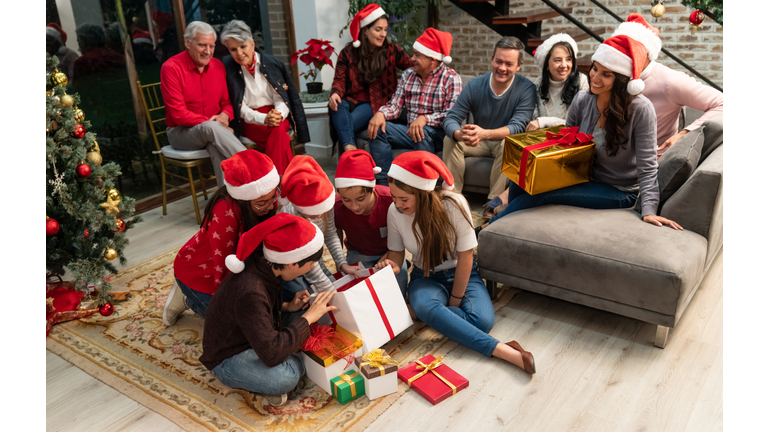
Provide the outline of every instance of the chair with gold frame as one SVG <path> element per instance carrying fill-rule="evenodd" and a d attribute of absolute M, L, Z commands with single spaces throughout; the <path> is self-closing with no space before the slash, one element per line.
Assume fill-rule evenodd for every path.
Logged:
<path fill-rule="evenodd" d="M 197 198 L 202 195 L 207 201 L 208 197 L 206 184 L 211 179 L 215 179 L 214 175 L 206 178 L 203 174 L 202 166 L 210 163 L 210 157 L 206 149 L 188 151 L 176 150 L 169 145 L 161 147 L 158 139 L 159 135 L 166 134 L 165 130 L 159 131 L 158 127 L 161 123 L 165 123 L 165 108 L 160 90 L 160 83 L 143 85 L 137 80 L 140 96 L 156 148 L 155 153 L 159 155 L 161 163 L 162 181 L 163 215 L 167 215 L 167 198 L 166 191 L 169 186 L 192 196 L 198 225 L 202 222 Z M 189 190 L 166 182 L 166 175 L 185 180 L 189 182 Z M 168 166 L 176 166 L 187 169 L 187 177 L 182 176 L 168 170 Z M 195 180 L 191 170 L 197 166 L 199 187 L 202 191 L 198 192 L 195 185 Z"/>

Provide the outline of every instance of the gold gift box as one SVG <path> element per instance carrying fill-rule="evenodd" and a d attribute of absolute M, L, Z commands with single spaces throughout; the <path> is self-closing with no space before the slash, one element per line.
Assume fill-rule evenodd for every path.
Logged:
<path fill-rule="evenodd" d="M 327 367 L 338 361 L 331 353 L 323 349 L 316 352 L 310 351 L 305 351 L 303 352 L 314 361 L 324 367 Z M 345 355 L 352 354 L 354 355 L 354 351 L 362 347 L 362 339 L 342 327 L 337 325 L 335 331 L 348 337 L 353 343 L 353 347 L 350 351 L 345 353 Z"/>
<path fill-rule="evenodd" d="M 549 141 L 546 135 L 548 131 L 555 134 L 566 127 L 561 125 L 530 132 L 512 135 L 505 138 L 502 172 L 531 195 L 537 194 L 589 181 L 589 176 L 592 165 L 595 146 L 594 142 L 579 146 L 570 147 L 558 145 L 530 151 L 526 165 L 524 186 L 520 184 L 520 167 L 524 148 Z"/>

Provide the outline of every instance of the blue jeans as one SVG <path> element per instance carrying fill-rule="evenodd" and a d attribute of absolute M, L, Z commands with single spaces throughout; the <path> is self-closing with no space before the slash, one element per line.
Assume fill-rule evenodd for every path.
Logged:
<path fill-rule="evenodd" d="M 582 183 L 534 195 L 529 194 L 513 182 L 509 182 L 508 206 L 500 213 L 489 221 L 490 224 L 512 212 L 549 204 L 559 204 L 594 209 L 611 209 L 632 207 L 637 199 L 637 194 L 624 192 L 610 185 L 594 181 Z"/>
<path fill-rule="evenodd" d="M 185 296 L 185 305 L 201 317 L 205 318 L 207 309 L 213 295 L 193 290 L 185 285 L 177 278 L 175 279 L 182 292 Z"/>
<path fill-rule="evenodd" d="M 338 143 L 341 154 L 345 145 L 356 145 L 355 134 L 360 131 L 366 128 L 373 115 L 372 109 L 370 103 L 358 103 L 351 113 L 348 101 L 342 99 L 338 105 L 336 111 L 330 110 L 330 115 L 332 123 L 338 135 Z"/>
<path fill-rule="evenodd" d="M 305 372 L 304 365 L 299 354 L 293 353 L 284 361 L 277 366 L 271 367 L 265 366 L 253 349 L 250 348 L 225 360 L 212 370 L 213 375 L 224 384 L 232 388 L 244 389 L 250 392 L 272 395 L 279 395 L 287 393 L 293 390 Z M 300 316 L 305 311 L 299 311 L 292 313 L 282 313 L 280 322 L 285 326 Z"/>
<path fill-rule="evenodd" d="M 367 268 L 374 267 L 381 257 L 382 256 L 369 256 L 363 255 L 354 250 L 348 250 L 346 258 L 349 265 L 354 265 L 360 262 Z M 404 299 L 406 298 L 406 294 L 408 281 L 408 273 L 405 267 L 406 262 L 405 257 L 401 266 L 401 272 L 395 276 Z"/>
<path fill-rule="evenodd" d="M 410 303 L 417 317 L 445 336 L 458 343 L 489 357 L 500 342 L 488 334 L 494 325 L 495 313 L 492 302 L 485 286 L 477 271 L 477 264 L 473 263 L 472 271 L 467 286 L 464 297 L 458 307 L 447 306 L 450 295 L 452 291 L 455 272 L 455 268 L 437 272 L 425 278 L 420 268 L 413 266 L 409 287 Z"/>
<path fill-rule="evenodd" d="M 377 183 L 381 185 L 387 185 L 387 177 L 389 169 L 393 160 L 392 149 L 397 149 L 420 150 L 427 151 L 435 154 L 442 149 L 443 141 L 445 134 L 444 129 L 428 126 L 423 127 L 424 135 L 424 139 L 419 142 L 415 143 L 408 134 L 408 126 L 387 121 L 385 126 L 386 132 L 379 130 L 375 139 L 369 141 L 370 152 L 377 166 L 381 168 L 381 172 L 375 175 Z"/>

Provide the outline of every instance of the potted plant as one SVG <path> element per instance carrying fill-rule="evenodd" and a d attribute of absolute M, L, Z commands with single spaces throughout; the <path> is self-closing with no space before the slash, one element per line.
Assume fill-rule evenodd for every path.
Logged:
<path fill-rule="evenodd" d="M 316 82 L 322 68 L 325 64 L 334 67 L 330 58 L 335 52 L 329 41 L 318 39 L 310 39 L 306 44 L 308 48 L 294 52 L 291 56 L 291 66 L 295 65 L 298 59 L 304 62 L 309 68 L 309 72 L 302 72 L 299 76 L 304 76 L 307 81 L 307 92 L 310 94 L 322 93 L 322 82 Z"/>

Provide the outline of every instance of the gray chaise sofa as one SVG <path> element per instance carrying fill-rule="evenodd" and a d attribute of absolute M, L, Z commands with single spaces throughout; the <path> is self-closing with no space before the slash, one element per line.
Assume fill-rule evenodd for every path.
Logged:
<path fill-rule="evenodd" d="M 595 210 L 559 205 L 550 205 L 517 212 L 499 220 L 480 233 L 477 258 L 480 276 L 486 279 L 490 295 L 496 297 L 496 282 L 633 318 L 657 325 L 655 346 L 665 347 L 669 329 L 676 325 L 723 245 L 723 138 L 722 115 L 705 123 L 702 127 L 687 134 L 660 159 L 659 177 L 662 200 L 659 214 L 677 222 L 685 228 L 685 232 L 644 223 L 633 209 Z"/>

